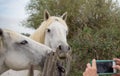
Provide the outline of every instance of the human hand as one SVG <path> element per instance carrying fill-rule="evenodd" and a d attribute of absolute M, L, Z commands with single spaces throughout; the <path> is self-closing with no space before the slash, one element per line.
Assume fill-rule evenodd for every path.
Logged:
<path fill-rule="evenodd" d="M 117 64 L 114 66 L 112 67 L 118 70 L 120 70 L 120 59 L 118 58 L 113 58 L 113 59 L 116 63 Z"/>
<path fill-rule="evenodd" d="M 120 76 L 120 73 L 116 73 L 118 74 L 114 74 L 111 76 Z"/>
<path fill-rule="evenodd" d="M 92 66 L 89 62 L 87 65 L 85 72 L 84 71 L 83 76 L 98 76 L 97 73 L 96 60 L 94 58 L 92 61 Z"/>
<path fill-rule="evenodd" d="M 120 59 L 118 58 L 113 58 L 113 59 L 116 63 L 115 67 L 114 65 L 113 68 L 119 70 L 120 70 Z M 116 73 L 118 74 L 114 74 L 111 76 L 120 76 L 120 73 Z"/>

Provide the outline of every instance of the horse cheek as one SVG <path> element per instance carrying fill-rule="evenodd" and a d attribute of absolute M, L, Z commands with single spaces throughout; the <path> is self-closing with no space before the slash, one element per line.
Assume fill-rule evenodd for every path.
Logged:
<path fill-rule="evenodd" d="M 5 64 L 10 68 L 14 70 L 21 70 L 26 69 L 30 66 L 29 65 L 30 60 L 26 57 L 25 58 L 24 54 L 20 53 L 22 54 L 14 52 L 10 52 L 6 57 L 5 60 Z M 18 56 L 18 54 L 19 54 L 19 55 Z"/>

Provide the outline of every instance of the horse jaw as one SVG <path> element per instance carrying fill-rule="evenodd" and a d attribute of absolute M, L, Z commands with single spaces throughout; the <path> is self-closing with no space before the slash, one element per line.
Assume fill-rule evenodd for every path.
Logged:
<path fill-rule="evenodd" d="M 46 32 L 45 37 L 45 45 L 46 45 L 53 49 L 54 50 L 56 50 L 61 44 L 62 48 L 62 51 L 68 51 L 67 46 L 68 48 L 68 44 L 66 39 L 68 38 L 66 38 L 67 34 L 68 28 L 64 25 L 63 24 L 58 22 L 59 21 L 55 21 L 51 23 L 51 25 L 46 29 L 48 29 L 52 30 L 48 33 L 46 30 L 45 34 Z"/>
<path fill-rule="evenodd" d="M 25 54 L 18 51 L 19 52 L 11 51 L 9 52 L 8 52 L 6 56 L 5 63 L 8 67 L 14 70 L 22 70 L 26 69 L 30 66 L 29 62 L 30 64 L 30 59 L 25 56 Z"/>

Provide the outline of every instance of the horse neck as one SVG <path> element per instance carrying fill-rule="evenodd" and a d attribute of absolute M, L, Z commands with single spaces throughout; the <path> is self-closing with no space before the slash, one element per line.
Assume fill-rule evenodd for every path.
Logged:
<path fill-rule="evenodd" d="M 39 31 L 39 27 L 30 37 L 32 39 L 40 43 L 44 44 L 44 33 L 43 35 L 44 32 L 43 31 Z"/>
<path fill-rule="evenodd" d="M 45 31 L 48 26 L 49 26 L 52 21 L 53 20 L 50 20 L 46 21 L 42 22 L 42 23 L 39 27 L 30 37 L 32 39 L 40 43 L 44 44 L 45 42 Z"/>

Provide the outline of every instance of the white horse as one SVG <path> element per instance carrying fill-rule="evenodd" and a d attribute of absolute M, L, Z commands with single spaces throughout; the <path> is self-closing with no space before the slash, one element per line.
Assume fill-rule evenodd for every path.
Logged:
<path fill-rule="evenodd" d="M 60 50 L 59 55 L 59 57 L 66 58 L 67 56 L 68 62 L 67 67 L 68 71 L 67 69 L 66 73 L 67 74 L 70 68 L 70 60 L 71 58 L 69 53 L 71 53 L 71 50 L 69 44 L 67 43 L 68 27 L 66 23 L 67 16 L 67 12 L 66 12 L 61 16 L 59 17 L 55 16 L 51 16 L 47 10 L 45 10 L 44 15 L 44 20 L 41 24 L 30 37 L 32 39 L 40 43 L 42 43 L 48 46 L 54 50 L 56 50 L 58 48 Z"/>
<path fill-rule="evenodd" d="M 44 44 L 48 46 L 54 50 L 56 50 L 58 47 L 60 51 L 61 49 L 61 53 L 62 52 L 66 53 L 70 51 L 70 47 L 67 42 L 68 28 L 67 23 L 66 25 L 67 13 L 66 11 L 61 17 L 51 16 L 50 15 L 48 11 L 46 10 L 45 9 L 44 16 L 44 20 L 41 24 L 30 37 L 32 39 L 40 43 Z"/>
<path fill-rule="evenodd" d="M 20 70 L 24 70 L 29 68 L 31 64 L 32 65 L 34 66 L 34 69 L 38 70 L 42 68 L 40 67 L 43 67 L 44 60 L 47 54 L 48 54 L 53 51 L 53 50 L 48 47 L 33 40 L 29 38 L 14 32 L 13 31 L 0 29 L 0 75 L 6 71 L 10 69 L 16 70 L 16 71 Z"/>

